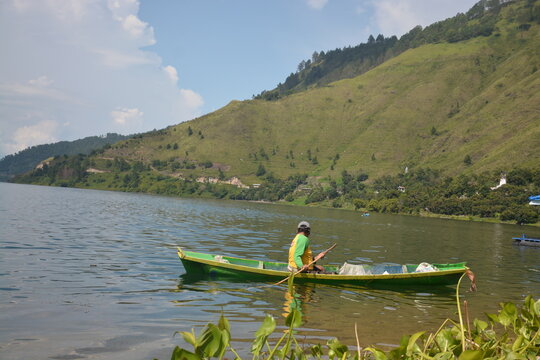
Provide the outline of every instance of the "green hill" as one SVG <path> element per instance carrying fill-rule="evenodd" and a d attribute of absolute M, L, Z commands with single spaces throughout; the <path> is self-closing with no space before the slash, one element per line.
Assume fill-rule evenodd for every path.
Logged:
<path fill-rule="evenodd" d="M 311 59 L 300 61 L 296 73 L 291 73 L 284 82 L 279 84 L 275 89 L 261 92 L 255 99 L 275 100 L 287 95 L 347 78 L 352 78 L 362 74 L 409 49 L 413 49 L 422 45 L 445 42 L 453 43 L 480 36 L 488 36 L 497 31 L 497 24 L 500 12 L 504 7 L 509 5 L 512 1 L 490 0 L 481 0 L 465 13 L 460 13 L 454 17 L 435 23 L 423 29 L 418 25 L 398 40 L 396 36 L 386 38 L 380 33 L 376 38 L 371 34 L 367 43 L 362 43 L 353 47 L 340 48 L 325 52 L 314 52 Z M 529 1 L 527 10 L 520 12 L 518 16 L 511 14 L 515 20 L 526 27 L 528 22 L 538 16 L 538 9 L 533 8 L 534 1 Z"/>
<path fill-rule="evenodd" d="M 288 95 L 234 102 L 208 115 L 160 130 L 142 134 L 116 144 L 94 156 L 63 159 L 16 181 L 49 184 L 172 194 L 305 202 L 331 201 L 333 206 L 347 204 L 384 211 L 422 211 L 426 209 L 445 214 L 478 214 L 482 216 L 494 216 L 513 206 L 526 203 L 526 194 L 540 191 L 540 55 L 540 0 L 506 1 L 482 0 L 468 12 L 422 29 L 416 28 L 393 43 L 390 50 L 395 51 L 389 59 L 358 76 L 329 83 L 303 83 L 289 89 Z M 238 190 L 207 184 L 197 177 L 211 177 L 224 180 L 236 177 L 246 185 L 263 184 L 249 190 Z M 509 173 L 510 184 L 521 186 L 501 195 L 500 191 L 489 193 L 489 187 L 496 184 L 502 171 Z M 326 73 L 328 79 L 347 63 L 343 62 Z M 398 185 L 409 189 L 405 195 L 397 192 Z M 521 208 L 525 218 L 538 219 Z M 94 170 L 90 175 L 84 170 L 90 167 Z M 484 197 L 467 203 L 480 194 Z"/>
<path fill-rule="evenodd" d="M 55 143 L 33 146 L 18 152 L 18 153 L 6 156 L 0 160 L 0 181 L 5 181 L 16 175 L 22 174 L 31 170 L 42 161 L 50 157 L 63 155 L 88 154 L 93 150 L 97 150 L 108 144 L 111 144 L 128 138 L 131 136 L 125 136 L 113 133 L 109 133 L 104 136 L 93 136 L 73 141 L 62 141 Z"/>
<path fill-rule="evenodd" d="M 201 163 L 210 161 L 216 165 L 213 169 L 183 169 L 184 173 L 209 174 L 219 166 L 230 176 L 235 175 L 249 183 L 258 182 L 254 175 L 260 164 L 280 178 L 301 172 L 314 176 L 331 176 L 344 169 L 355 171 L 361 169 L 372 177 L 396 173 L 419 166 L 434 168 L 451 175 L 519 166 L 533 166 L 539 163 L 540 145 L 539 96 L 540 39 L 538 22 L 528 23 L 527 31 L 518 20 L 522 12 L 530 12 L 529 1 L 519 1 L 503 7 L 497 17 L 494 34 L 453 43 L 427 44 L 407 51 L 360 76 L 294 94 L 272 102 L 262 100 L 234 101 L 220 110 L 197 119 L 131 140 L 107 150 L 106 156 L 149 162 L 157 160 L 171 164 L 186 160 Z M 470 157 L 471 164 L 464 164 L 465 157 Z M 189 137 L 188 128 L 194 133 Z"/>

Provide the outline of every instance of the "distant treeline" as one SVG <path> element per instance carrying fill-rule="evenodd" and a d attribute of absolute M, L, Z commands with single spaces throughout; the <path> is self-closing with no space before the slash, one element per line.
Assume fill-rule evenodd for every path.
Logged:
<path fill-rule="evenodd" d="M 386 38 L 382 35 L 378 35 L 376 39 L 371 35 L 367 43 L 363 43 L 358 46 L 332 50 L 325 53 L 324 51 L 313 53 L 312 58 L 301 62 L 298 66 L 297 72 L 289 74 L 284 83 L 278 84 L 276 88 L 272 90 L 262 92 L 253 98 L 268 100 L 276 100 L 280 98 L 297 92 L 302 91 L 314 86 L 321 86 L 341 79 L 354 77 L 366 72 L 394 56 L 398 55 L 390 52 L 398 40 L 396 36 Z"/>
<path fill-rule="evenodd" d="M 140 161 L 130 162 L 120 158 L 99 160 L 83 155 L 58 157 L 49 164 L 24 175 L 15 178 L 13 182 L 59 186 L 91 188 L 181 196 L 194 196 L 243 200 L 282 201 L 344 208 L 387 213 L 455 215 L 497 219 L 522 224 L 535 223 L 540 220 L 540 206 L 528 206 L 528 196 L 540 194 L 540 169 L 513 169 L 506 172 L 507 184 L 494 189 L 504 171 L 500 170 L 486 172 L 479 175 L 460 175 L 455 177 L 441 176 L 439 171 L 421 168 L 411 170 L 406 173 L 390 176 L 386 175 L 368 183 L 369 175 L 361 171 L 354 174 L 344 170 L 338 178 L 315 181 L 304 174 L 300 174 L 281 179 L 266 171 L 260 174 L 261 184 L 247 189 L 221 183 L 198 182 L 194 176 L 183 178 L 167 176 Z M 101 168 L 102 173 L 88 172 L 89 167 Z M 226 178 L 226 174 L 219 170 L 221 180 Z"/>
<path fill-rule="evenodd" d="M 440 171 L 420 168 L 404 174 L 380 177 L 367 185 L 368 175 L 362 172 L 352 174 L 344 170 L 339 178 L 325 183 L 308 185 L 305 181 L 308 176 L 297 176 L 282 181 L 267 175 L 264 183 L 256 189 L 245 189 L 230 197 L 235 199 L 276 201 L 280 200 L 293 201 L 301 197 L 305 204 L 317 203 L 338 208 L 354 206 L 355 209 L 385 213 L 426 214 L 469 216 L 499 219 L 505 221 L 514 221 L 521 224 L 534 223 L 540 221 L 540 206 L 528 206 L 528 196 L 540 194 L 540 169 L 513 169 L 507 173 L 507 184 L 495 189 L 503 172 L 499 170 L 476 175 L 461 175 L 454 177 L 441 177 Z"/>
<path fill-rule="evenodd" d="M 496 188 L 503 170 L 486 172 L 478 175 L 461 175 L 454 177 L 441 177 L 438 171 L 422 168 L 394 176 L 384 176 L 376 180 L 372 185 L 374 192 L 352 200 L 356 208 L 365 208 L 369 211 L 417 214 L 422 212 L 446 215 L 474 216 L 488 218 L 497 218 L 504 221 L 514 221 L 521 224 L 539 222 L 540 207 L 528 205 L 528 196 L 540 194 L 540 168 L 534 169 L 512 169 L 506 174 L 507 184 Z"/>
<path fill-rule="evenodd" d="M 33 146 L 18 152 L 18 153 L 6 156 L 0 160 L 0 181 L 5 181 L 15 175 L 26 173 L 31 170 L 42 161 L 51 157 L 62 155 L 88 154 L 93 151 L 101 148 L 106 145 L 130 138 L 130 136 L 126 136 L 114 133 L 109 133 L 104 136 L 93 136 L 73 141 L 62 141 L 55 143 Z"/>
<path fill-rule="evenodd" d="M 481 36 L 488 36 L 496 31 L 496 24 L 500 19 L 499 14 L 504 5 L 517 1 L 507 0 L 481 0 L 465 13 L 460 13 L 453 17 L 435 23 L 424 28 L 418 25 L 400 38 L 393 36 L 387 38 L 380 34 L 376 37 L 370 35 L 368 41 L 353 47 L 338 48 L 330 51 L 314 52 L 311 59 L 300 61 L 296 73 L 291 73 L 283 83 L 278 84 L 275 89 L 261 92 L 253 98 L 271 101 L 316 86 L 322 86 L 338 80 L 355 77 L 364 73 L 407 50 L 426 44 L 432 44 L 446 42 L 453 43 Z M 534 4 L 536 0 L 516 0 L 528 3 L 525 7 L 513 14 L 509 20 L 516 23 L 517 28 L 524 31 L 528 30 L 532 22 L 540 23 L 540 6 Z"/>

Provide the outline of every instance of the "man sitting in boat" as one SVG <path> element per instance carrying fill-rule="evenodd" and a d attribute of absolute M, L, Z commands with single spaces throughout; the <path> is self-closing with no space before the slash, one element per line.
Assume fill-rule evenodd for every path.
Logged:
<path fill-rule="evenodd" d="M 289 271 L 296 272 L 300 269 L 301 272 L 323 272 L 324 268 L 313 263 L 313 257 L 310 245 L 309 234 L 310 236 L 310 224 L 306 221 L 302 221 L 298 224 L 297 233 L 291 244 L 289 251 L 289 256 L 288 267 Z"/>

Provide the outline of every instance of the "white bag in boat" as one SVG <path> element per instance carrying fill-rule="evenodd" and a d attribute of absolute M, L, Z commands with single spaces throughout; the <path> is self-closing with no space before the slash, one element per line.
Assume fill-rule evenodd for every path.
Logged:
<path fill-rule="evenodd" d="M 339 270 L 338 274 L 341 275 L 367 275 L 370 274 L 366 272 L 363 265 L 359 265 L 349 264 L 346 261 L 341 268 Z"/>
<path fill-rule="evenodd" d="M 219 262 L 224 263 L 228 263 L 230 262 L 226 259 L 224 259 L 222 255 L 218 255 L 214 256 L 214 259 Z"/>
<path fill-rule="evenodd" d="M 423 262 L 419 264 L 415 271 L 416 272 L 425 272 L 438 271 L 438 267 L 437 269 L 434 265 L 424 262 Z"/>

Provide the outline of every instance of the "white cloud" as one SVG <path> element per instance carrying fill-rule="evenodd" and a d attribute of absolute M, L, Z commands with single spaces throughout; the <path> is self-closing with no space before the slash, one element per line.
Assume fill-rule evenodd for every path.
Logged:
<path fill-rule="evenodd" d="M 108 7 L 115 17 L 115 18 L 120 19 L 125 17 L 131 14 L 137 13 L 139 9 L 139 0 L 108 0 L 107 3 Z"/>
<path fill-rule="evenodd" d="M 42 87 L 47 87 L 53 83 L 54 81 L 50 79 L 46 76 L 41 76 L 36 79 L 29 80 L 29 84 L 33 86 Z"/>
<path fill-rule="evenodd" d="M 177 71 L 175 67 L 168 65 L 163 68 L 164 71 L 174 84 L 177 84 L 178 80 L 179 80 Z"/>
<path fill-rule="evenodd" d="M 141 37 L 147 30 L 151 38 L 149 45 L 156 43 L 153 37 L 153 30 L 150 26 L 149 28 L 147 23 L 140 20 L 137 16 L 131 14 L 122 20 L 122 24 L 123 28 L 134 37 Z"/>
<path fill-rule="evenodd" d="M 108 7 L 112 14 L 114 19 L 120 23 L 121 23 L 123 29 L 132 37 L 143 41 L 145 45 L 152 45 L 156 42 L 153 29 L 149 24 L 139 19 L 137 15 L 139 8 L 139 2 L 136 0 L 108 0 Z"/>
<path fill-rule="evenodd" d="M 145 65 L 149 64 L 153 65 L 157 65 L 162 61 L 154 54 L 140 51 L 134 52 L 129 53 L 110 48 L 97 48 L 92 50 L 95 54 L 99 55 L 102 64 L 112 68 L 121 68 L 128 67 L 134 65 Z"/>
<path fill-rule="evenodd" d="M 393 35 L 395 34 L 400 35 L 411 29 L 415 26 L 420 24 L 420 20 L 418 17 L 418 13 L 411 8 L 411 2 L 408 0 L 380 0 L 375 2 L 375 15 L 378 26 L 383 34 L 389 35 Z"/>
<path fill-rule="evenodd" d="M 142 123 L 144 114 L 139 109 L 135 108 L 127 109 L 129 108 L 118 108 L 111 112 L 111 116 L 114 122 L 119 125 L 124 126 L 136 124 L 138 125 Z"/>
<path fill-rule="evenodd" d="M 372 0 L 372 5 L 374 9 L 376 27 L 386 36 L 395 35 L 400 36 L 407 32 L 417 25 L 426 26 L 449 17 L 453 16 L 459 12 L 465 12 L 477 2 L 477 0 L 456 0 L 452 1 L 442 0 Z"/>
<path fill-rule="evenodd" d="M 23 126 L 15 130 L 11 141 L 3 146 L 3 150 L 9 153 L 13 153 L 34 145 L 54 142 L 58 141 L 55 135 L 58 125 L 55 121 L 48 120 L 42 121 L 34 125 Z"/>
<path fill-rule="evenodd" d="M 28 0 L 14 0 L 13 2 L 13 6 L 15 10 L 20 11 L 25 11 L 30 5 L 30 1 Z"/>
<path fill-rule="evenodd" d="M 28 81 L 26 84 L 22 83 L 0 83 L 0 94 L 2 98 L 0 104 L 10 99 L 14 101 L 19 100 L 28 101 L 32 99 L 40 98 L 52 100 L 71 102 L 77 103 L 77 101 L 61 91 L 48 87 L 53 83 L 45 77 L 42 77 L 37 79 Z"/>
<path fill-rule="evenodd" d="M 313 8 L 314 9 L 319 10 L 321 9 L 327 4 L 328 0 L 306 0 L 309 7 Z"/>
<path fill-rule="evenodd" d="M 178 78 L 182 71 L 171 65 L 164 66 L 161 57 L 146 46 L 155 43 L 153 27 L 139 18 L 139 0 L 0 0 L 0 42 L 2 49 L 0 60 L 0 157 L 14 151 L 25 145 L 35 145 L 39 142 L 51 142 L 55 139 L 70 140 L 110 132 L 134 133 L 160 128 L 199 116 L 203 99 L 198 93 L 179 87 Z"/>
<path fill-rule="evenodd" d="M 88 9 L 100 1 L 98 0 L 72 0 L 68 1 L 62 0 L 41 0 L 43 4 L 51 9 L 51 14 L 58 20 L 65 22 L 76 22 L 81 20 L 84 16 L 88 14 Z M 41 6 L 36 6 L 36 0 L 12 0 L 11 3 L 16 11 L 21 12 L 30 11 Z"/>
<path fill-rule="evenodd" d="M 54 9 L 54 12 L 58 19 L 69 22 L 79 21 L 88 14 L 89 8 L 95 4 L 96 4 L 96 0 L 73 0 L 69 1 L 61 0 L 46 0 L 50 8 Z"/>
<path fill-rule="evenodd" d="M 204 104 L 203 98 L 200 95 L 193 91 L 188 89 L 180 89 L 180 92 L 181 100 L 187 107 L 192 109 L 196 109 L 200 107 Z"/>

